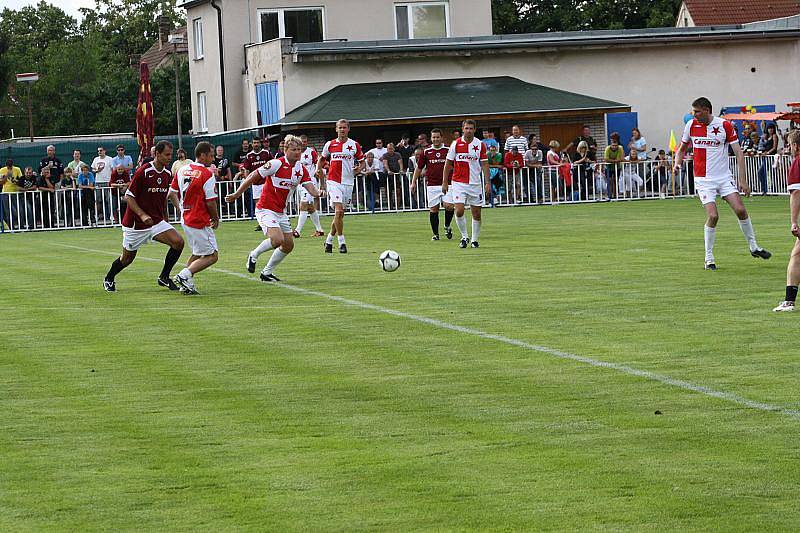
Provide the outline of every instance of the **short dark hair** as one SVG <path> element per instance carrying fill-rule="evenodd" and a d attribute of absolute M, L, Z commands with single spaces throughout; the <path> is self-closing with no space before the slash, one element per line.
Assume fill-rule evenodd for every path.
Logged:
<path fill-rule="evenodd" d="M 243 138 L 242 141 L 243 142 L 248 142 L 249 144 L 250 140 L 251 139 L 246 138 Z"/>
<path fill-rule="evenodd" d="M 476 127 L 476 122 L 472 119 L 465 119 L 462 123 L 462 127 L 466 125 L 471 125 L 474 127 Z"/>
<path fill-rule="evenodd" d="M 214 148 L 211 143 L 205 141 L 201 141 L 196 145 L 195 150 L 195 156 L 196 158 L 204 154 L 209 153 L 213 153 Z"/>
<path fill-rule="evenodd" d="M 691 105 L 694 107 L 707 110 L 707 111 L 712 112 L 713 110 L 711 102 L 708 98 L 704 97 L 700 97 L 693 101 Z"/>
<path fill-rule="evenodd" d="M 6 162 L 6 166 L 13 166 L 13 160 L 11 159 L 7 159 Z"/>
<path fill-rule="evenodd" d="M 122 149 L 124 150 L 125 148 L 123 144 L 118 144 L 116 147 L 117 150 Z"/>
<path fill-rule="evenodd" d="M 172 149 L 173 147 L 172 143 L 166 140 L 161 140 L 154 146 L 156 153 L 162 153 L 168 148 Z"/>
<path fill-rule="evenodd" d="M 613 132 L 610 136 L 611 141 L 616 141 L 618 144 L 620 141 L 620 137 L 619 133 L 615 132 Z"/>
<path fill-rule="evenodd" d="M 442 134 L 442 131 L 438 128 L 433 128 L 431 131 L 431 135 L 433 135 L 435 133 Z"/>
<path fill-rule="evenodd" d="M 589 125 L 585 124 L 582 127 L 582 129 L 591 129 Z"/>
<path fill-rule="evenodd" d="M 254 136 L 252 139 L 253 142 L 257 141 L 261 142 L 262 138 L 259 136 Z"/>

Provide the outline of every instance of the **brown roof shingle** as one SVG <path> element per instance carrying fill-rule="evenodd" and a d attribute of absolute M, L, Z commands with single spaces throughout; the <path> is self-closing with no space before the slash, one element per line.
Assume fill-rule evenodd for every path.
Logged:
<path fill-rule="evenodd" d="M 159 40 L 150 47 L 140 58 L 140 62 L 147 63 L 151 70 L 164 66 L 171 61 L 171 55 L 173 51 L 173 45 Z M 174 33 L 183 35 L 185 43 L 177 45 L 177 53 L 180 55 L 188 55 L 187 26 L 182 26 L 174 30 Z"/>
<path fill-rule="evenodd" d="M 739 24 L 780 18 L 800 14 L 800 0 L 684 0 L 690 14 L 696 26 L 703 26 L 729 24 Z"/>

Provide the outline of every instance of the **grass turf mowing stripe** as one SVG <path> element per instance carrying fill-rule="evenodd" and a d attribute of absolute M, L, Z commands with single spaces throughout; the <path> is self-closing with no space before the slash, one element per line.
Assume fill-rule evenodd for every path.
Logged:
<path fill-rule="evenodd" d="M 445 329 L 511 345 L 563 359 L 578 362 L 592 366 L 611 370 L 693 392 L 756 410 L 778 413 L 800 421 L 800 411 L 777 405 L 751 400 L 729 392 L 720 391 L 692 383 L 628 366 L 595 359 L 515 339 L 449 323 L 380 306 L 283 283 L 275 283 L 276 286 L 301 294 L 323 298 L 350 306 L 391 315 L 430 325 L 441 329 Z M 104 251 L 60 243 L 51 243 L 61 247 L 105 255 L 118 256 L 115 252 Z M 208 270 L 252 281 L 261 281 L 249 275 L 213 267 Z M 143 257 L 140 260 L 161 263 L 159 259 Z"/>

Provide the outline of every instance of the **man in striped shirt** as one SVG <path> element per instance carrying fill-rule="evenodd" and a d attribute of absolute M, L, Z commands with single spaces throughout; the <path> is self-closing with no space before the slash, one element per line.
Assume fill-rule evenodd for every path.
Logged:
<path fill-rule="evenodd" d="M 517 124 L 512 127 L 512 135 L 507 138 L 504 145 L 504 152 L 509 153 L 515 148 L 517 148 L 519 154 L 524 154 L 528 149 L 528 139 L 522 134 L 521 129 Z M 522 203 L 523 199 L 522 194 L 522 175 L 518 172 L 514 172 L 512 178 L 516 203 Z"/>

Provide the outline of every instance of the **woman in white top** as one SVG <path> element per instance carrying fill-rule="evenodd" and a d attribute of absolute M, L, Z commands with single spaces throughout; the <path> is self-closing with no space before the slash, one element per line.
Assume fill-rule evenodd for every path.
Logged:
<path fill-rule="evenodd" d="M 629 146 L 629 150 L 636 150 L 637 156 L 638 161 L 643 161 L 647 160 L 647 143 L 646 139 L 642 136 L 640 131 L 637 126 L 632 129 L 632 137 Z"/>

